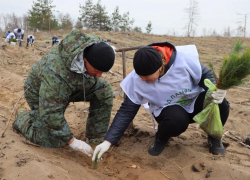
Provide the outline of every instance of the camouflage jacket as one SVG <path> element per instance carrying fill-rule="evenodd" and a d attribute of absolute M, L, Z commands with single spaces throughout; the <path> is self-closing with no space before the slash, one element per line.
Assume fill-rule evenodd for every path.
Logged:
<path fill-rule="evenodd" d="M 50 135 L 64 142 L 68 142 L 73 136 L 71 132 L 67 122 L 64 117 L 64 113 L 70 101 L 71 97 L 82 92 L 86 88 L 86 94 L 89 88 L 83 87 L 84 82 L 89 78 L 94 78 L 85 73 L 86 70 L 84 66 L 83 56 L 83 52 L 85 48 L 95 43 L 102 42 L 103 40 L 96 36 L 88 34 L 83 33 L 78 30 L 74 30 L 66 36 L 61 42 L 58 46 L 56 46 L 46 53 L 33 67 L 31 71 L 36 74 L 37 80 L 35 80 L 37 83 L 35 88 L 39 88 L 39 106 L 40 124 L 42 131 L 48 131 Z"/>

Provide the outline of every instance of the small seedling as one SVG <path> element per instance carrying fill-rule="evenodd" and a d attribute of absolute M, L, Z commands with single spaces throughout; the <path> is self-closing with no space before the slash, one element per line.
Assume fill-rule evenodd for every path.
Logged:
<path fill-rule="evenodd" d="M 93 169 L 97 169 L 98 167 L 98 154 L 100 153 L 97 153 L 95 159 L 94 166 L 93 164 Z"/>
<path fill-rule="evenodd" d="M 10 37 L 9 42 L 17 42 L 17 40 L 13 38 L 11 38 Z"/>
<path fill-rule="evenodd" d="M 22 61 L 24 59 L 27 54 L 23 54 L 21 55 Z"/>
<path fill-rule="evenodd" d="M 22 104 L 21 103 L 20 108 L 25 108 L 24 104 Z"/>

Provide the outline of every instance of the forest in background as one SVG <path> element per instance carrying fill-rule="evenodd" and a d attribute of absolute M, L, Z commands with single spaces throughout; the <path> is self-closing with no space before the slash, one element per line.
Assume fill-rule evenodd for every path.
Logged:
<path fill-rule="evenodd" d="M 108 12 L 105 5 L 102 4 L 101 0 L 98 0 L 95 5 L 92 0 L 86 0 L 84 4 L 79 4 L 79 15 L 77 20 L 71 17 L 70 13 L 63 13 L 58 11 L 53 3 L 53 0 L 35 0 L 26 13 L 21 16 L 16 15 L 14 12 L 5 14 L 0 14 L 0 30 L 5 32 L 10 31 L 18 27 L 24 29 L 25 31 L 30 30 L 48 31 L 55 30 L 64 30 L 81 29 L 95 31 L 131 32 L 137 32 L 151 34 L 153 27 L 153 25 L 150 19 L 146 27 L 140 27 L 136 25 L 136 20 L 132 17 L 130 17 L 129 11 L 121 14 L 119 6 L 116 6 L 113 12 Z M 201 19 L 199 5 L 197 0 L 190 0 L 189 4 L 184 10 L 186 17 L 186 21 L 183 25 L 184 34 L 180 36 L 194 37 L 197 35 L 197 28 Z M 233 29 L 227 26 L 221 31 L 217 33 L 216 27 L 213 29 L 202 28 L 202 36 L 204 37 L 208 36 L 219 37 L 217 36 L 226 37 L 247 37 L 246 25 L 247 15 L 245 14 L 243 18 L 239 21 L 236 29 Z M 174 29 L 168 29 L 164 35 L 175 36 L 179 36 L 178 30 Z"/>

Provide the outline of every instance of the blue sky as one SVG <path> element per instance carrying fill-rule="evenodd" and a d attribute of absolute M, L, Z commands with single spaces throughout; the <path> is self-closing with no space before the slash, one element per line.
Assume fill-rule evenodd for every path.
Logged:
<path fill-rule="evenodd" d="M 189 0 L 125 0 L 101 0 L 101 4 L 105 6 L 110 15 L 114 10 L 116 6 L 119 6 L 120 12 L 122 14 L 129 11 L 130 17 L 135 19 L 134 25 L 142 28 L 143 32 L 146 32 L 145 28 L 150 20 L 152 23 L 152 33 L 157 34 L 173 34 L 173 32 L 180 36 L 185 32 L 184 28 L 187 22 L 188 22 L 187 15 L 184 11 L 185 8 L 189 7 Z M 247 14 L 246 28 L 248 38 L 250 35 L 250 0 L 198 0 L 199 17 L 198 26 L 196 26 L 196 35 L 202 36 L 204 28 L 208 33 L 214 30 L 221 35 L 225 28 L 229 26 L 231 30 L 235 30 L 239 26 L 238 21 L 242 21 L 242 26 L 244 26 L 244 14 Z M 0 12 L 4 14 L 14 12 L 20 16 L 28 11 L 31 7 L 33 3 L 33 0 L 19 0 L 3 1 L 0 2 Z M 56 10 L 63 13 L 69 13 L 75 21 L 79 15 L 79 4 L 85 5 L 85 0 L 53 0 L 53 5 L 56 5 L 55 11 Z M 98 1 L 97 0 L 93 0 L 94 4 Z M 237 15 L 238 12 L 242 15 Z"/>

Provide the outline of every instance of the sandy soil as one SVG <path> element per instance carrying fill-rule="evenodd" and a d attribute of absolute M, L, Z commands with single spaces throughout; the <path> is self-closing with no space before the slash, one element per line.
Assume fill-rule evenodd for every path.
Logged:
<path fill-rule="evenodd" d="M 134 180 L 161 180 L 165 179 L 180 180 L 200 179 L 221 180 L 250 180 L 250 149 L 242 146 L 232 139 L 225 137 L 223 141 L 226 147 L 227 152 L 225 156 L 214 156 L 209 153 L 206 141 L 206 134 L 200 129 L 196 129 L 196 124 L 191 124 L 185 133 L 179 136 L 171 139 L 169 144 L 160 156 L 156 157 L 150 156 L 147 151 L 154 138 L 154 133 L 151 120 L 142 107 L 134 120 L 135 132 L 125 133 L 117 146 L 113 146 L 108 152 L 104 154 L 103 160 L 98 165 L 98 169 L 94 170 L 92 162 L 90 158 L 79 152 L 77 152 L 66 146 L 56 149 L 37 147 L 25 141 L 23 137 L 13 131 L 11 125 L 8 127 L 4 137 L 0 139 L 0 180 L 49 179 L 64 180 L 98 180 L 96 179 L 117 180 L 127 179 Z M 28 48 L 9 45 L 3 50 L 0 46 L 0 131 L 3 131 L 12 113 L 14 106 L 23 92 L 23 85 L 27 75 L 32 65 L 42 57 L 40 50 L 46 51 L 50 49 L 44 47 L 45 43 L 50 37 L 48 33 L 41 33 L 34 35 L 37 37 L 36 44 L 40 51 L 31 47 Z M 216 65 L 220 64 L 222 56 L 230 50 L 234 38 L 209 37 L 203 38 L 188 38 L 146 35 L 139 34 L 98 32 L 92 32 L 106 39 L 112 39 L 111 44 L 118 48 L 142 45 L 148 44 L 152 42 L 168 41 L 176 45 L 192 44 L 196 44 L 200 54 L 200 60 L 204 63 L 211 61 Z M 229 131 L 240 138 L 250 134 L 250 115 L 249 108 L 250 102 L 242 103 L 238 103 L 245 101 L 250 100 L 249 96 L 250 80 L 245 85 L 240 88 L 234 88 L 227 92 L 227 98 L 230 103 L 230 115 L 224 129 L 224 132 Z M 85 138 L 85 129 L 86 117 L 83 112 L 83 103 L 70 104 L 66 111 L 65 116 L 74 135 L 78 138 L 84 140 Z M 111 70 L 121 75 L 103 74 L 103 78 L 107 79 L 112 85 L 115 92 L 120 90 L 119 83 L 122 79 L 122 73 L 121 52 L 116 55 L 116 63 Z M 127 60 L 127 74 L 132 70 L 132 59 L 134 51 L 126 52 Z M 118 99 L 114 99 L 111 121 L 119 108 L 122 101 Z M 29 109 L 24 97 L 18 102 L 18 107 L 22 105 Z M 246 44 L 250 45 L 249 40 L 246 40 Z M 11 123 L 13 122 L 15 116 L 12 116 Z"/>

